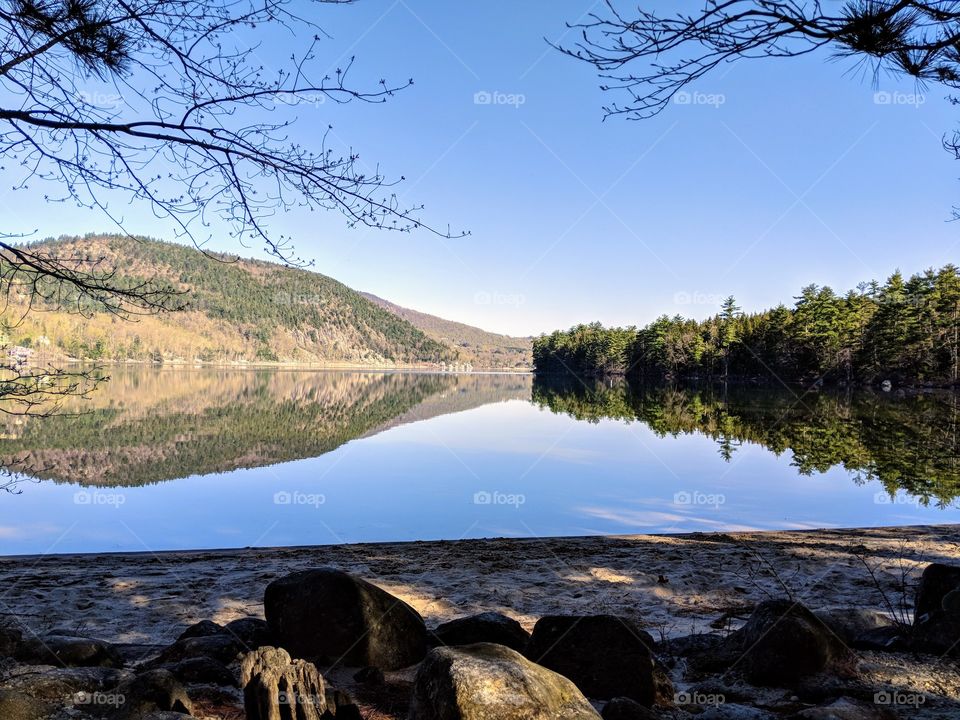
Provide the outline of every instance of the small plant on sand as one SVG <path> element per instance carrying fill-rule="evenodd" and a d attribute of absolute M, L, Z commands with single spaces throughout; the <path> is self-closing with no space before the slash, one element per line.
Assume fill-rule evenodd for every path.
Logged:
<path fill-rule="evenodd" d="M 883 565 L 881 561 L 870 561 L 866 555 L 866 547 L 860 546 L 853 551 L 853 555 L 865 569 L 890 618 L 901 631 L 907 633 L 913 628 L 913 604 L 919 573 L 923 565 L 924 549 L 912 558 L 908 558 L 909 550 L 906 541 L 901 541 L 897 550 L 892 582 L 884 582 L 882 576 L 891 574 Z"/>

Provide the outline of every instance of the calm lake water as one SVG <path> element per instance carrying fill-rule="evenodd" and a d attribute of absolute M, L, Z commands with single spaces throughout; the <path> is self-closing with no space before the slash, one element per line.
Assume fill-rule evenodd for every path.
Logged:
<path fill-rule="evenodd" d="M 899 396 L 895 393 L 809 394 L 740 389 L 632 389 L 617 383 L 543 383 L 528 376 L 137 368 L 120 370 L 88 401 L 70 406 L 84 414 L 44 419 L 1 418 L 0 462 L 29 473 L 16 494 L 0 493 L 0 550 L 3 554 L 157 550 L 409 540 L 865 526 L 959 521 L 958 398 L 953 393 Z"/>

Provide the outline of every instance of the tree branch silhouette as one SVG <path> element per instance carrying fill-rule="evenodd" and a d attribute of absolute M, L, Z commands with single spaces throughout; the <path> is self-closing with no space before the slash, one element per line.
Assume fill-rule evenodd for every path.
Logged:
<path fill-rule="evenodd" d="M 660 113 L 677 93 L 726 63 L 743 59 L 799 57 L 826 48 L 833 57 L 852 57 L 876 76 L 883 72 L 916 78 L 920 83 L 935 82 L 953 89 L 960 87 L 960 1 L 918 2 L 914 0 L 854 0 L 828 4 L 795 0 L 708 0 L 697 13 L 660 14 L 637 8 L 632 14 L 618 9 L 613 0 L 605 0 L 605 12 L 591 14 L 585 21 L 567 26 L 580 30 L 580 39 L 569 46 L 555 46 L 564 53 L 593 65 L 604 83 L 602 89 L 625 97 L 604 107 L 605 116 L 620 115 L 639 120 Z"/>
<path fill-rule="evenodd" d="M 240 244 L 256 243 L 277 260 L 295 266 L 310 265 L 295 253 L 291 238 L 269 232 L 269 219 L 293 209 L 330 210 L 344 215 L 348 224 L 402 232 L 419 228 L 448 238 L 455 235 L 421 220 L 422 205 L 402 206 L 393 189 L 395 183 L 376 168 L 366 173 L 357 152 L 336 152 L 330 145 L 330 125 L 316 135 L 316 143 L 301 144 L 290 136 L 300 108 L 328 103 L 382 103 L 413 82 L 381 80 L 369 89 L 352 85 L 353 57 L 330 73 L 316 54 L 325 34 L 314 18 L 316 6 L 347 4 L 352 0 L 318 0 L 310 9 L 287 0 L 0 0 L 0 168 L 16 177 L 13 190 L 36 191 L 34 186 L 49 185 L 44 199 L 99 210 L 125 235 L 127 224 L 115 208 L 122 203 L 149 207 L 157 217 L 172 222 L 176 235 L 202 248 L 220 222 Z M 125 282 L 99 258 L 59 257 L 43 247 L 18 244 L 14 236 L 0 234 L 0 290 L 9 311 L 11 294 L 32 298 L 27 307 L 66 307 L 81 313 L 106 311 L 125 317 L 182 307 L 181 292 L 152 283 Z M 13 366 L 3 368 L 10 377 L 0 396 L 23 406 L 27 389 L 45 398 L 52 390 L 78 392 L 59 371 L 50 370 L 37 379 Z M 278 70 L 266 67 L 257 55 L 263 37 L 272 33 L 302 41 Z"/>

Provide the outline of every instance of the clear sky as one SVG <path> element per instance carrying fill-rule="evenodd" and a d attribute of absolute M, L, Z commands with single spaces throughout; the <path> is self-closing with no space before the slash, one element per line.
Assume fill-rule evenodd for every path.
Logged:
<path fill-rule="evenodd" d="M 845 291 L 860 281 L 957 261 L 960 224 L 948 222 L 953 205 L 960 204 L 960 164 L 941 148 L 941 137 L 956 127 L 957 114 L 942 89 L 882 78 L 876 86 L 848 61 L 831 61 L 825 56 L 736 63 L 699 82 L 695 103 L 671 105 L 662 115 L 648 121 L 604 120 L 600 106 L 609 101 L 592 69 L 550 49 L 543 38 L 573 40 L 564 24 L 601 5 L 587 0 L 455 3 L 438 0 L 362 0 L 347 6 L 303 5 L 302 12 L 318 19 L 331 37 L 319 46 L 332 70 L 354 54 L 353 83 L 373 87 L 381 77 L 399 83 L 412 76 L 416 84 L 383 105 L 325 103 L 301 108 L 296 138 L 316 142 L 329 123 L 337 138 L 390 176 L 408 178 L 398 189 L 406 201 L 426 204 L 425 218 L 436 225 L 470 229 L 470 237 L 448 241 L 423 232 L 400 234 L 347 228 L 342 216 L 293 213 L 272 220 L 274 231 L 294 236 L 300 255 L 316 260 L 315 270 L 405 306 L 504 332 L 537 333 L 597 319 L 607 324 L 644 324 L 662 313 L 710 316 L 727 293 L 748 311 L 790 301 L 802 285 L 814 282 Z M 97 213 L 43 204 L 43 185 L 11 194 L 16 167 L 0 171 L 0 206 L 6 231 L 38 230 L 41 236 L 110 229 Z M 170 239 L 173 232 L 144 207 L 124 210 L 128 230 Z M 263 64 L 279 67 L 292 49 L 310 38 L 261 37 Z M 216 237 L 210 247 L 257 255 Z"/>

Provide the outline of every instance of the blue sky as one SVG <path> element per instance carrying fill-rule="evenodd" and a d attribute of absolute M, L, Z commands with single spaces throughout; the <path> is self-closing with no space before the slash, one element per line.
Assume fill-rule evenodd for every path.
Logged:
<path fill-rule="evenodd" d="M 406 306 L 503 332 L 532 334 L 595 319 L 608 324 L 643 324 L 662 314 L 711 315 L 724 295 L 733 293 L 747 310 L 790 301 L 802 285 L 815 282 L 845 289 L 900 268 L 907 273 L 957 260 L 960 225 L 948 222 L 953 204 L 960 204 L 960 165 L 941 149 L 941 136 L 956 127 L 956 110 L 946 102 L 943 89 L 882 78 L 876 86 L 846 61 L 828 62 L 824 55 L 786 61 L 744 61 L 722 69 L 693 88 L 699 101 L 674 105 L 648 121 L 604 120 L 600 106 L 609 101 L 591 68 L 552 51 L 542 38 L 572 39 L 564 24 L 601 5 L 590 1 L 453 3 L 436 0 L 360 0 L 349 6 L 302 5 L 333 36 L 320 45 L 320 58 L 333 69 L 355 54 L 354 84 L 372 86 L 382 77 L 401 83 L 411 76 L 416 84 L 383 105 L 301 107 L 296 138 L 315 142 L 329 123 L 336 139 L 391 176 L 408 178 L 398 189 L 406 201 L 426 204 L 425 218 L 436 225 L 470 229 L 470 237 L 448 241 L 423 232 L 404 234 L 348 229 L 340 215 L 292 212 L 271 221 L 274 232 L 293 235 L 301 255 L 315 260 L 318 271 Z M 43 204 L 41 185 L 28 192 L 0 192 L 5 231 L 38 230 L 41 236 L 108 229 L 108 223 L 94 212 Z M 124 213 L 129 230 L 170 239 L 173 232 L 146 209 L 130 207 Z M 266 36 L 260 54 L 265 65 L 280 67 L 292 48 L 309 39 Z M 12 186 L 17 168 L 0 171 L 0 189 Z M 219 236 L 210 244 L 214 249 L 239 250 Z"/>

